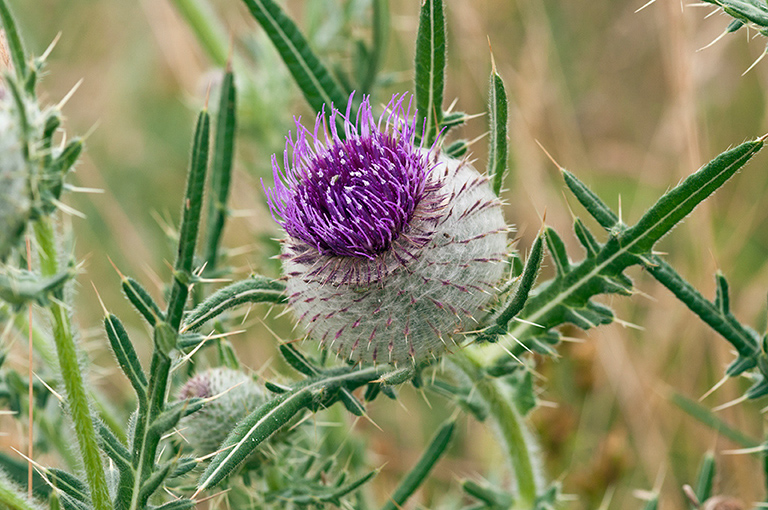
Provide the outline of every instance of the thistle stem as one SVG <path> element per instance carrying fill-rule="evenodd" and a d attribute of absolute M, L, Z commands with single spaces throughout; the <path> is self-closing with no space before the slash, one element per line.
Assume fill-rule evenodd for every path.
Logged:
<path fill-rule="evenodd" d="M 534 468 L 534 460 L 535 450 L 530 441 L 530 434 L 527 434 L 523 419 L 505 393 L 498 380 L 491 378 L 483 373 L 484 364 L 474 351 L 469 348 L 455 354 L 449 358 L 452 363 L 473 381 L 475 390 L 487 405 L 491 416 L 495 421 L 504 444 L 506 455 L 511 464 L 516 482 L 517 496 L 514 508 L 529 509 L 534 507 L 536 498 L 540 491 L 538 485 L 539 481 Z"/>
<path fill-rule="evenodd" d="M 59 365 L 66 391 L 67 402 L 77 438 L 94 508 L 98 510 L 108 510 L 112 508 L 107 487 L 104 468 L 102 464 L 87 395 L 84 385 L 84 379 L 80 369 L 69 314 L 59 300 L 52 300 L 48 306 L 51 316 L 53 336 L 58 357 Z M 54 227 L 51 218 L 45 217 L 35 223 L 34 229 L 39 251 L 40 265 L 42 276 L 52 276 L 58 272 L 58 253 Z"/>

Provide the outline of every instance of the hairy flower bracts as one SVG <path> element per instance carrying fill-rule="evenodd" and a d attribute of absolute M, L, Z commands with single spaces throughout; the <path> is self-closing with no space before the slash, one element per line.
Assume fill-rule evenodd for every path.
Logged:
<path fill-rule="evenodd" d="M 420 361 L 448 350 L 458 340 L 457 333 L 475 328 L 474 318 L 491 297 L 490 291 L 503 275 L 508 228 L 502 217 L 500 204 L 487 182 L 466 160 L 455 160 L 442 155 L 437 144 L 428 149 L 416 143 L 416 116 L 406 95 L 393 97 L 382 116 L 376 119 L 366 97 L 352 119 L 352 97 L 344 115 L 335 108 L 327 118 L 322 111 L 317 117 L 313 133 L 297 122 L 297 138 L 288 137 L 282 170 L 273 156 L 275 187 L 266 190 L 272 214 L 288 235 L 283 248 L 284 269 L 291 306 L 312 337 L 345 358 L 355 361 L 390 362 Z M 343 140 L 336 123 L 343 123 Z"/>
<path fill-rule="evenodd" d="M 180 426 L 187 441 L 200 453 L 206 454 L 216 450 L 239 421 L 267 400 L 263 390 L 253 379 L 243 372 L 228 368 L 213 368 L 197 374 L 188 380 L 180 390 L 179 399 L 197 398 L 210 399 L 203 408 L 181 420 Z"/>

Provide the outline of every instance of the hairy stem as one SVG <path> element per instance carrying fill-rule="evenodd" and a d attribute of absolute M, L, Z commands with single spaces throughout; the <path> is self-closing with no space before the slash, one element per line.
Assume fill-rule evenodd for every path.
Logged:
<path fill-rule="evenodd" d="M 536 498 L 540 491 L 534 465 L 535 448 L 530 442 L 530 436 L 526 432 L 523 420 L 497 379 L 492 378 L 483 373 L 484 362 L 477 356 L 474 350 L 466 349 L 451 356 L 450 361 L 473 381 L 475 390 L 488 406 L 491 416 L 495 421 L 499 432 L 503 440 L 507 457 L 512 466 L 517 487 L 517 496 L 515 508 L 526 509 L 534 508 Z"/>
<path fill-rule="evenodd" d="M 88 483 L 90 488 L 93 505 L 96 510 L 110 510 L 112 506 L 109 498 L 104 469 L 102 464 L 83 378 L 78 361 L 69 313 L 57 298 L 48 305 L 51 317 L 53 335 L 59 362 L 59 366 L 66 391 L 66 400 L 74 426 Z M 54 227 L 50 218 L 46 217 L 35 223 L 35 233 L 39 249 L 41 271 L 44 276 L 52 276 L 58 272 L 58 253 Z"/>

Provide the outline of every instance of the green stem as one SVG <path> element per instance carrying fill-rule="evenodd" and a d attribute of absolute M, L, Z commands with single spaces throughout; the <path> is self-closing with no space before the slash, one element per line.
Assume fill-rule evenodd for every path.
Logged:
<path fill-rule="evenodd" d="M 107 487 L 104 468 L 102 464 L 83 378 L 78 361 L 77 353 L 68 312 L 58 300 L 52 300 L 48 307 L 51 315 L 53 336 L 59 361 L 59 366 L 66 391 L 66 399 L 73 422 L 90 491 L 95 510 L 108 510 L 112 508 Z M 41 273 L 45 276 L 52 276 L 58 272 L 58 252 L 56 244 L 54 227 L 49 217 L 43 217 L 36 223 L 34 228 L 39 250 Z"/>
<path fill-rule="evenodd" d="M 534 507 L 536 498 L 540 491 L 537 485 L 538 480 L 534 468 L 534 461 L 535 449 L 530 442 L 529 436 L 526 432 L 523 420 L 501 386 L 499 380 L 491 378 L 483 373 L 484 364 L 475 351 L 468 348 L 449 357 L 450 361 L 472 380 L 477 394 L 485 401 L 503 439 L 505 451 L 513 469 L 513 474 L 517 483 L 517 495 L 515 508 L 529 509 Z"/>
<path fill-rule="evenodd" d="M 48 338 L 40 332 L 45 328 L 33 322 L 32 340 L 35 353 L 42 359 L 44 366 L 56 369 L 58 362 L 53 346 Z M 127 437 L 124 429 L 119 417 L 115 416 L 113 410 L 104 402 L 96 391 L 90 391 L 89 395 L 95 405 L 98 415 L 123 443 L 127 442 Z M 16 313 L 13 317 L 14 327 L 25 337 L 29 336 L 29 322 L 25 313 Z M 3 307 L 0 307 L 0 313 L 2 313 Z M 62 450 L 58 451 L 63 454 Z"/>

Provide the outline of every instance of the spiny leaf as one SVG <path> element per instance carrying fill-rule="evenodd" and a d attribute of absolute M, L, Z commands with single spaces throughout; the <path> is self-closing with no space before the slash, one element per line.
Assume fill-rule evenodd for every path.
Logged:
<path fill-rule="evenodd" d="M 548 248 L 554 262 L 558 276 L 562 276 L 569 272 L 571 268 L 571 264 L 566 251 L 565 245 L 559 235 L 551 228 L 547 227 L 545 230 L 545 237 Z"/>
<path fill-rule="evenodd" d="M 469 495 L 485 503 L 488 509 L 497 510 L 512 508 L 514 503 L 514 498 L 509 494 L 503 491 L 496 489 L 485 484 L 480 484 L 472 480 L 466 480 L 462 482 L 462 489 Z"/>
<path fill-rule="evenodd" d="M 382 510 L 396 510 L 402 507 L 408 499 L 424 482 L 429 473 L 437 462 L 446 451 L 451 438 L 455 429 L 455 421 L 451 420 L 442 425 L 431 441 L 425 452 L 414 467 L 403 479 L 387 502 L 382 506 Z"/>
<path fill-rule="evenodd" d="M 160 486 L 168 475 L 174 463 L 169 463 L 158 467 L 156 469 L 147 479 L 142 485 L 139 492 L 138 499 L 140 508 L 144 508 L 149 498 Z"/>
<path fill-rule="evenodd" d="M 733 0 L 704 0 L 710 3 L 720 6 L 726 13 L 743 22 L 751 22 L 761 27 L 768 27 L 768 7 L 764 3 L 755 1 Z"/>
<path fill-rule="evenodd" d="M 228 212 L 227 208 L 234 155 L 236 120 L 236 91 L 233 72 L 229 69 L 225 74 L 222 82 L 220 96 L 211 171 L 211 198 L 208 205 L 207 236 L 204 259 L 206 261 L 205 270 L 208 274 L 212 273 L 216 267 L 220 242 Z"/>
<path fill-rule="evenodd" d="M 273 0 L 244 0 L 246 6 L 268 35 L 312 109 L 317 112 L 322 111 L 324 104 L 328 109 L 332 104 L 339 108 L 347 102 L 339 86 L 332 76 L 310 48 L 308 42 L 294 23 Z"/>
<path fill-rule="evenodd" d="M 288 301 L 284 293 L 285 284 L 277 280 L 258 275 L 253 275 L 247 279 L 237 282 L 217 291 L 200 304 L 185 318 L 184 331 L 192 331 L 199 328 L 210 320 L 229 309 L 244 303 L 259 303 L 264 302 L 281 304 Z"/>
<path fill-rule="evenodd" d="M 192 153 L 183 208 L 183 212 L 179 238 L 177 257 L 174 272 L 174 282 L 168 304 L 167 321 L 172 328 L 177 331 L 181 322 L 184 308 L 188 295 L 196 243 L 198 234 L 208 160 L 210 119 L 207 110 L 199 112 L 192 149 Z"/>
<path fill-rule="evenodd" d="M 469 141 L 462 139 L 453 142 L 444 149 L 445 154 L 452 158 L 458 159 L 463 156 L 468 152 L 469 148 Z"/>
<path fill-rule="evenodd" d="M 310 387 L 305 387 L 297 391 L 272 399 L 260 407 L 239 423 L 222 444 L 220 453 L 215 456 L 198 483 L 198 492 L 218 484 L 258 446 L 279 428 L 307 406 L 314 399 Z"/>
<path fill-rule="evenodd" d="M 676 297 L 713 329 L 731 343 L 742 356 L 750 358 L 756 354 L 759 348 L 759 335 L 752 329 L 739 323 L 730 312 L 724 311 L 724 295 L 720 296 L 720 303 L 713 303 L 705 298 L 692 286 L 679 275 L 671 266 L 658 256 L 650 256 L 646 268 L 653 277 L 674 293 Z M 719 282 L 718 286 L 719 292 L 727 292 Z M 718 282 L 725 280 L 718 277 Z"/>
<path fill-rule="evenodd" d="M 497 197 L 500 193 L 508 162 L 508 148 L 507 129 L 508 107 L 507 97 L 503 82 L 496 71 L 495 64 L 491 74 L 489 92 L 489 116 L 490 132 L 488 174 L 492 180 L 492 187 Z"/>
<path fill-rule="evenodd" d="M 370 367 L 359 369 L 344 367 L 300 382 L 258 408 L 240 422 L 223 443 L 220 450 L 199 480 L 197 492 L 213 487 L 223 480 L 267 438 L 298 413 L 311 406 L 327 406 L 333 404 L 338 398 L 340 388 L 352 391 L 356 388 L 380 379 L 387 371 L 387 367 Z M 281 392 L 283 387 L 272 385 Z"/>
<path fill-rule="evenodd" d="M 119 319 L 114 314 L 108 314 L 104 320 L 105 327 L 110 344 L 120 367 L 130 382 L 140 400 L 145 399 L 148 382 L 132 343 L 124 327 Z"/>
<path fill-rule="evenodd" d="M 566 184 L 586 210 L 594 217 L 601 226 L 607 230 L 611 230 L 618 222 L 618 218 L 614 212 L 593 192 L 573 174 L 566 170 L 562 169 L 563 176 Z"/>
<path fill-rule="evenodd" d="M 189 499 L 180 499 L 163 504 L 155 509 L 157 510 L 189 510 L 193 508 L 197 505 L 197 502 Z"/>
<path fill-rule="evenodd" d="M 128 277 L 123 277 L 121 284 L 121 288 L 128 299 L 136 309 L 147 321 L 151 326 L 155 326 L 158 320 L 164 320 L 164 314 L 148 292 L 135 279 Z"/>
<path fill-rule="evenodd" d="M 638 254 L 650 251 L 654 244 L 667 233 L 699 204 L 721 186 L 763 147 L 763 139 L 746 142 L 721 154 L 699 170 L 688 177 L 681 183 L 661 197 L 641 218 L 635 225 L 622 233 L 620 243 L 628 248 L 631 253 Z"/>
<path fill-rule="evenodd" d="M 90 504 L 90 497 L 88 493 L 87 484 L 75 476 L 62 470 L 54 468 L 50 468 L 45 471 L 46 476 L 53 486 L 75 499 L 83 503 Z"/>
<path fill-rule="evenodd" d="M 542 335 L 555 326 L 574 321 L 580 325 L 602 324 L 609 320 L 609 310 L 590 301 L 591 297 L 603 293 L 628 292 L 629 280 L 621 273 L 631 265 L 642 263 L 651 271 L 673 280 L 671 291 L 677 289 L 684 296 L 696 291 L 670 272 L 655 268 L 667 268 L 649 252 L 655 243 L 699 203 L 719 187 L 762 147 L 763 139 L 745 143 L 720 155 L 666 194 L 631 228 L 618 225 L 618 218 L 601 200 L 569 172 L 563 171 L 566 181 L 577 197 L 602 226 L 611 231 L 611 236 L 595 255 L 586 258 L 565 275 L 539 286 L 535 295 L 530 298 L 519 316 L 527 322 L 519 322 L 509 332 L 512 337 L 522 340 Z M 713 322 L 719 326 L 718 331 L 734 344 L 741 354 L 748 357 L 754 352 L 757 340 L 733 319 L 715 318 L 718 314 L 716 307 L 704 299 L 687 299 L 692 305 L 714 310 Z M 752 395 L 757 394 L 763 388 L 755 388 Z"/>
<path fill-rule="evenodd" d="M 496 320 L 496 325 L 500 328 L 506 328 L 507 325 L 523 308 L 528 299 L 529 294 L 536 280 L 541 264 L 543 257 L 543 235 L 539 234 L 534 242 L 522 273 L 518 287 L 509 303 Z"/>
<path fill-rule="evenodd" d="M 437 127 L 441 124 L 443 114 L 442 107 L 446 58 L 445 25 L 442 0 L 423 0 L 420 13 L 419 24 L 416 43 L 415 62 L 415 88 L 416 104 L 419 116 L 419 132 L 423 134 L 423 140 L 426 146 L 430 146 L 437 136 Z"/>

